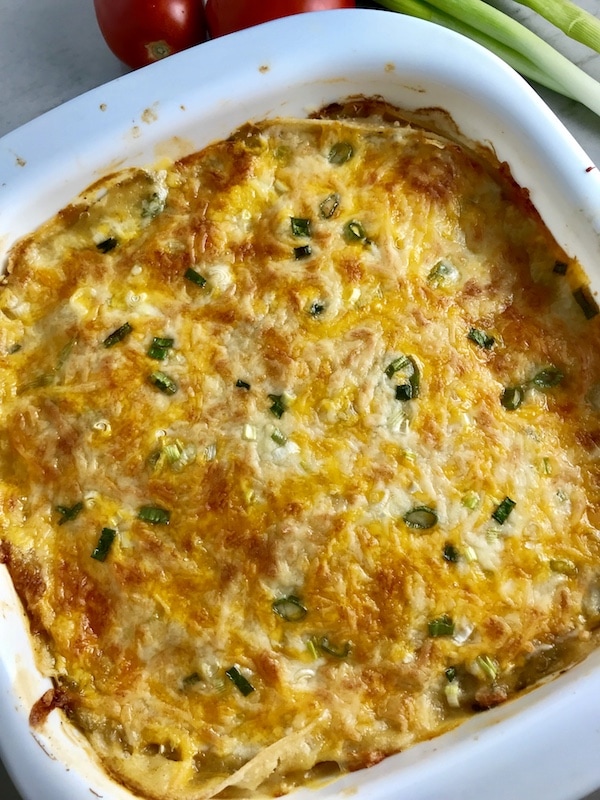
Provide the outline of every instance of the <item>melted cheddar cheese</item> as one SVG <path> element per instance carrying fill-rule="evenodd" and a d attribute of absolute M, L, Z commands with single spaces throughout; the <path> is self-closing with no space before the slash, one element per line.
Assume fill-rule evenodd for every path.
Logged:
<path fill-rule="evenodd" d="M 144 797 L 177 800 L 284 793 L 328 771 L 358 769 L 454 726 L 476 711 L 494 706 L 581 658 L 594 646 L 594 629 L 600 621 L 600 327 L 582 269 L 559 248 L 522 191 L 493 159 L 438 133 L 381 117 L 351 119 L 267 120 L 159 171 L 129 170 L 107 178 L 13 248 L 0 298 L 0 551 L 21 597 L 56 688 L 44 707 L 59 705 L 89 740 L 112 776 Z M 38 707 L 31 721 L 44 722 Z"/>

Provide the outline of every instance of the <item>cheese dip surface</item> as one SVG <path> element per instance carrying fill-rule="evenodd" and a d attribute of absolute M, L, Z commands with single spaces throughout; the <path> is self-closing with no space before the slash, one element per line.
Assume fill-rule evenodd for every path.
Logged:
<path fill-rule="evenodd" d="M 42 669 L 55 685 L 32 709 L 31 724 L 43 725 L 47 713 L 63 713 L 83 732 L 112 776 L 144 798 L 171 800 L 279 795 L 327 775 L 365 767 L 510 698 L 584 657 L 594 645 L 600 615 L 600 317 L 580 266 L 561 250 L 506 167 L 442 134 L 381 114 L 352 119 L 343 114 L 311 119 L 279 119 L 253 124 L 159 171 L 130 169 L 107 177 L 13 248 L 0 300 L 0 553 L 24 604 Z"/>

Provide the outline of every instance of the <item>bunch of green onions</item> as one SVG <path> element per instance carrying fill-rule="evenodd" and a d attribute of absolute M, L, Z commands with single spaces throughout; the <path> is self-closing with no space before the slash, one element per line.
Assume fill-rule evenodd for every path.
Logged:
<path fill-rule="evenodd" d="M 600 116 L 600 83 L 575 65 L 541 38 L 511 17 L 482 0 L 378 0 L 379 4 L 388 9 L 424 19 L 454 30 L 478 42 L 497 55 L 528 79 L 581 103 Z M 570 37 L 600 53 L 600 20 L 569 0 L 520 0 L 521 4 L 530 7 Z"/>

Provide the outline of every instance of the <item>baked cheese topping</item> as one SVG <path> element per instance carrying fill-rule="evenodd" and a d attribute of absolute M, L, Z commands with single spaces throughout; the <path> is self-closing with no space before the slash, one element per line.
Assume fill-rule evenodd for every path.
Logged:
<path fill-rule="evenodd" d="M 110 774 L 143 797 L 175 800 L 285 793 L 333 770 L 352 771 L 447 730 L 477 711 L 495 706 L 586 655 L 600 619 L 600 332 L 596 308 L 579 265 L 562 252 L 506 169 L 440 133 L 375 117 L 268 121 L 248 127 L 161 171 L 129 170 L 104 180 L 13 249 L 0 299 L 0 484 L 2 559 L 7 564 L 56 688 L 47 705 L 59 705 L 90 741 Z"/>

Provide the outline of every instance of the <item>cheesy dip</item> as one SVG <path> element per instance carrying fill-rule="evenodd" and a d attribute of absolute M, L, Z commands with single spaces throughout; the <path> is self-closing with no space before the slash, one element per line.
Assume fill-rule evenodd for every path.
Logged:
<path fill-rule="evenodd" d="M 0 552 L 27 613 L 41 666 L 55 686 L 31 708 L 31 725 L 43 725 L 48 713 L 63 713 L 83 733 L 112 777 L 142 797 L 169 800 L 280 795 L 325 776 L 366 767 L 507 700 L 587 655 L 600 622 L 600 317 L 580 266 L 559 248 L 526 196 L 491 154 L 417 125 L 371 102 L 362 117 L 343 106 L 311 119 L 279 119 L 253 124 L 164 169 L 122 171 L 103 180 L 12 249 L 0 298 Z"/>

